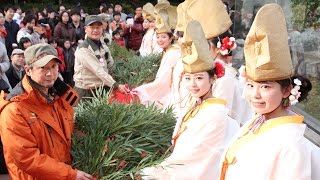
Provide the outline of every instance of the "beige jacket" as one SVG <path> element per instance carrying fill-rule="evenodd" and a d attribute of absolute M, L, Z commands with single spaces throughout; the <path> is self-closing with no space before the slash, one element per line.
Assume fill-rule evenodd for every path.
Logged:
<path fill-rule="evenodd" d="M 74 76 L 75 86 L 82 89 L 94 89 L 104 85 L 112 87 L 115 81 L 109 73 L 112 66 L 114 62 L 109 49 L 103 42 L 100 47 L 100 48 L 91 40 L 87 38 L 84 42 L 80 44 L 75 52 L 75 64 L 74 69 L 75 71 Z"/>

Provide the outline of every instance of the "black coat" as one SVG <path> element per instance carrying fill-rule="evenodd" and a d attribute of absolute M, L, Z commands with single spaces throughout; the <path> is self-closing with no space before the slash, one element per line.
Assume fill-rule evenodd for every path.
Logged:
<path fill-rule="evenodd" d="M 25 71 L 22 72 L 22 74 L 21 79 L 18 75 L 11 62 L 10 67 L 6 72 L 6 75 L 12 88 L 14 88 L 22 79 L 25 74 Z"/>

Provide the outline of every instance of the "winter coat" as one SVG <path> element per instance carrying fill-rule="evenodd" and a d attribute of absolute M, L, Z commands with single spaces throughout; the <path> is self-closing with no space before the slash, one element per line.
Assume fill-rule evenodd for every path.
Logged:
<path fill-rule="evenodd" d="M 61 22 L 59 22 L 56 26 L 54 30 L 54 38 L 59 46 L 62 47 L 64 47 L 64 44 L 65 40 L 69 40 L 71 42 L 77 43 L 76 40 L 76 34 L 74 29 L 71 24 L 65 24 Z"/>
<path fill-rule="evenodd" d="M 24 70 L 22 71 L 21 76 L 20 78 L 15 68 L 12 64 L 11 62 L 10 67 L 8 70 L 7 72 L 6 70 L 6 75 L 12 88 L 13 88 L 21 81 L 23 76 L 24 76 L 25 72 Z"/>
<path fill-rule="evenodd" d="M 66 49 L 63 50 L 63 51 L 65 66 L 65 72 L 71 72 L 74 68 L 74 64 L 75 58 L 74 54 L 75 52 L 74 48 L 70 47 L 72 48 Z"/>
<path fill-rule="evenodd" d="M 17 35 L 18 32 L 20 28 L 18 24 L 16 22 L 12 21 L 11 22 L 5 21 L 4 25 L 6 29 L 7 33 L 7 35 L 5 39 L 5 44 L 7 51 L 8 56 L 10 57 L 13 50 L 12 44 L 14 43 L 18 44 L 16 39 Z"/>
<path fill-rule="evenodd" d="M 76 26 L 72 23 L 71 24 L 74 29 L 76 36 L 76 42 L 78 42 L 80 40 L 84 40 L 85 38 L 85 30 L 84 25 L 81 21 L 78 27 L 74 27 Z"/>
<path fill-rule="evenodd" d="M 58 54 L 58 58 L 60 59 L 61 63 L 59 66 L 59 68 L 60 72 L 64 72 L 66 67 L 64 58 L 63 49 L 61 47 L 57 47 L 56 49 Z"/>
<path fill-rule="evenodd" d="M 72 169 L 70 152 L 71 148 L 71 134 L 73 130 L 73 118 L 74 112 L 73 107 L 77 100 L 77 93 L 71 88 L 60 97 L 55 95 L 54 100 L 50 102 L 35 89 L 31 84 L 29 79 L 26 75 L 21 82 L 17 85 L 7 97 L 8 101 L 3 98 L 4 96 L 2 92 L 0 99 L 0 126 L 1 138 L 3 145 L 5 159 L 11 180 L 38 180 L 42 179 L 59 180 L 74 180 L 78 170 Z"/>
<path fill-rule="evenodd" d="M 0 79 L 3 79 L 9 86 L 9 92 L 11 89 L 11 87 L 8 79 L 5 73 L 9 68 L 10 66 L 10 60 L 9 60 L 5 46 L 3 43 L 0 43 Z"/>
<path fill-rule="evenodd" d="M 131 27 L 126 28 L 125 35 L 125 37 L 127 41 L 127 48 L 135 51 L 139 50 L 142 42 L 143 36 L 143 26 L 140 24 L 135 22 Z"/>

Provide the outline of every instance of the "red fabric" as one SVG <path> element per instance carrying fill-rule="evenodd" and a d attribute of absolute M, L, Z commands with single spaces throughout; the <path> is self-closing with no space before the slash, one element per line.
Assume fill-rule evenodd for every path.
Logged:
<path fill-rule="evenodd" d="M 127 94 L 123 93 L 118 90 L 113 90 L 109 99 L 109 102 L 112 103 L 116 102 L 126 104 L 136 103 L 140 103 L 139 97 L 138 97 L 136 93 L 131 91 L 131 92 Z M 130 88 L 126 85 L 126 86 L 128 89 Z"/>
<path fill-rule="evenodd" d="M 0 37 L 5 38 L 7 36 L 7 32 L 5 28 L 6 27 L 1 27 L 0 30 Z"/>
<path fill-rule="evenodd" d="M 64 58 L 63 49 L 59 47 L 56 48 L 58 55 L 58 57 L 61 61 L 61 65 L 60 63 L 59 68 L 60 72 L 64 73 L 62 72 L 64 72 L 66 67 L 65 64 Z"/>
<path fill-rule="evenodd" d="M 123 39 L 121 38 L 119 39 L 114 39 L 114 41 L 118 44 L 123 47 L 125 47 L 125 43 Z"/>
<path fill-rule="evenodd" d="M 223 64 L 218 62 L 215 62 L 215 66 L 217 78 L 220 78 L 224 76 L 225 72 L 225 70 Z"/>
<path fill-rule="evenodd" d="M 139 50 L 142 42 L 143 36 L 143 28 L 142 24 L 136 23 L 136 22 L 130 27 L 128 27 L 125 31 L 125 37 L 127 40 L 127 48 L 135 51 Z"/>

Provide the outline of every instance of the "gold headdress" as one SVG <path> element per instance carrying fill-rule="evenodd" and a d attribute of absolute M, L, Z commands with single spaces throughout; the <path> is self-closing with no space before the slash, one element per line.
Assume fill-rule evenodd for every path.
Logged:
<path fill-rule="evenodd" d="M 248 78 L 257 81 L 269 81 L 286 79 L 292 76 L 294 72 L 289 49 L 288 42 L 288 35 L 287 31 L 285 18 L 282 10 L 280 6 L 276 4 L 267 4 L 260 9 L 257 13 L 255 19 L 247 36 L 245 42 L 244 47 L 244 51 L 246 63 L 246 74 Z"/>
<path fill-rule="evenodd" d="M 201 25 L 205 34 L 206 40 L 220 35 L 225 32 L 231 27 L 232 23 L 230 18 L 224 5 L 221 0 L 185 0 L 183 3 L 179 4 L 177 11 L 179 11 L 176 30 L 180 31 L 184 31 L 185 27 L 189 21 L 194 20 L 198 21 Z"/>
<path fill-rule="evenodd" d="M 214 68 L 214 62 L 209 52 L 209 46 L 202 28 L 201 24 L 197 21 L 190 21 L 187 25 L 185 33 L 185 37 L 186 36 L 192 40 L 192 44 L 185 44 L 185 47 L 183 47 L 183 55 L 182 62 L 183 60 L 184 71 L 188 73 L 196 73 L 200 72 L 207 71 Z"/>

